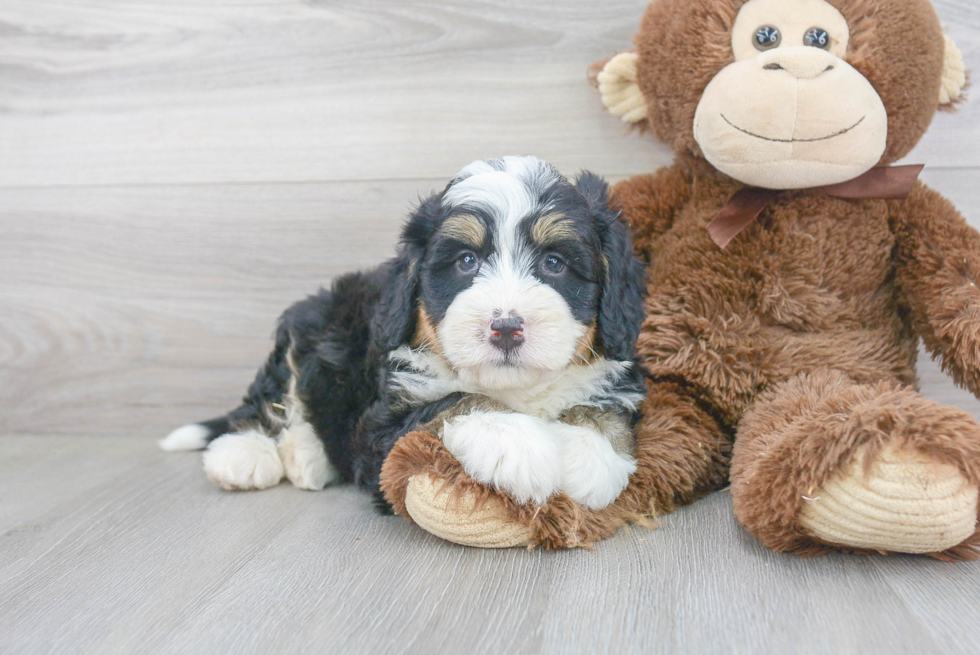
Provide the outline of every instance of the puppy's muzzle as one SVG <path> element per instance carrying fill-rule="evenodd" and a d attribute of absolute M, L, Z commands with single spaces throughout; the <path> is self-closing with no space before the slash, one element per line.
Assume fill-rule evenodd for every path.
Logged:
<path fill-rule="evenodd" d="M 518 316 L 503 318 L 497 318 L 493 320 L 490 326 L 490 340 L 491 344 L 503 351 L 508 353 L 518 348 L 524 342 L 524 322 L 522 318 Z"/>

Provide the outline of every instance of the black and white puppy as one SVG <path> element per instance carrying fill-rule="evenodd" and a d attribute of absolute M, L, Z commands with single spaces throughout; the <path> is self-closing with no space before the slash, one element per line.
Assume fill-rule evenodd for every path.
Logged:
<path fill-rule="evenodd" d="M 398 256 L 373 271 L 342 276 L 326 289 L 292 306 L 281 317 L 274 350 L 250 387 L 241 406 L 223 417 L 177 429 L 159 443 L 164 450 L 204 449 L 204 467 L 209 478 L 224 489 L 262 489 L 278 484 L 284 476 L 303 489 L 320 489 L 337 480 L 350 480 L 379 495 L 381 465 L 399 437 L 423 425 L 437 433 L 470 476 L 510 494 L 516 501 L 541 503 L 560 490 L 589 508 L 601 508 L 616 500 L 634 470 L 632 427 L 645 385 L 632 357 L 642 317 L 643 268 L 634 255 L 628 228 L 607 205 L 608 187 L 599 177 L 584 172 L 573 185 L 547 163 L 528 156 L 470 163 L 443 191 L 425 200 L 404 227 Z"/>

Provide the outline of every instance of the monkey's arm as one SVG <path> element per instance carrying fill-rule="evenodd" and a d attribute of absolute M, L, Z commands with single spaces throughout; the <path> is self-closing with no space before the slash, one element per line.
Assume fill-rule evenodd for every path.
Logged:
<path fill-rule="evenodd" d="M 894 256 L 898 285 L 910 309 L 914 326 L 932 355 L 939 358 L 942 368 L 955 380 L 980 398 L 980 287 L 980 234 L 969 226 L 953 204 L 920 182 L 907 200 L 893 202 L 891 214 L 892 229 L 896 237 Z"/>
<path fill-rule="evenodd" d="M 612 206 L 621 211 L 631 227 L 635 250 L 640 257 L 648 260 L 648 253 L 655 249 L 655 240 L 671 228 L 676 212 L 688 202 L 691 196 L 691 179 L 675 166 L 660 169 L 653 173 L 634 176 L 615 184 L 612 189 L 611 202 Z"/>

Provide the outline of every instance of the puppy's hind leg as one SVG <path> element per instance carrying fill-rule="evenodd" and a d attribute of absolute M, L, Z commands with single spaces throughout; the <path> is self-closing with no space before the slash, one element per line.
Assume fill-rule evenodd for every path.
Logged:
<path fill-rule="evenodd" d="M 203 459 L 205 471 L 209 479 L 225 490 L 264 489 L 279 483 L 283 476 L 283 466 L 274 440 L 268 436 L 257 417 L 257 410 L 254 406 L 246 405 L 235 410 L 228 415 L 197 424 L 187 425 L 174 431 L 158 443 L 164 451 L 198 450 L 206 448 Z"/>
<path fill-rule="evenodd" d="M 294 486 L 307 490 L 320 490 L 341 478 L 340 473 L 330 462 L 323 441 L 306 418 L 306 409 L 297 396 L 297 382 L 298 372 L 291 353 L 286 357 L 292 373 L 283 403 L 285 415 L 285 424 L 279 435 L 278 452 L 284 465 L 285 473 Z"/>
<path fill-rule="evenodd" d="M 281 432 L 278 447 L 278 451 L 284 466 L 286 475 L 295 487 L 308 490 L 320 490 L 340 479 L 340 473 L 329 461 L 322 441 L 317 435 L 312 425 L 304 420 L 296 424 L 292 424 Z"/>
<path fill-rule="evenodd" d="M 271 409 L 283 400 L 290 374 L 286 359 L 291 340 L 287 329 L 280 324 L 275 337 L 275 347 L 250 385 L 241 405 L 224 416 L 199 423 L 186 425 L 175 430 L 157 442 L 163 451 L 178 451 L 201 450 L 223 435 L 255 429 L 266 435 L 275 433 L 278 425 Z"/>
<path fill-rule="evenodd" d="M 250 386 L 241 406 L 224 416 L 198 424 L 189 425 L 178 429 L 158 443 L 163 450 L 194 450 L 207 447 L 203 459 L 206 475 L 216 484 L 226 490 L 264 489 L 278 484 L 284 476 L 284 469 L 275 441 L 269 436 L 278 433 L 283 423 L 274 408 L 281 407 L 289 378 L 289 369 L 286 361 L 291 339 L 287 330 L 280 324 L 274 349 Z"/>
<path fill-rule="evenodd" d="M 159 442 L 163 450 L 193 450 L 208 447 L 203 459 L 208 477 L 224 489 L 258 489 L 274 486 L 286 475 L 298 488 L 318 490 L 341 478 L 350 479 L 351 435 L 362 412 L 375 400 L 378 372 L 375 358 L 366 356 L 370 348 L 370 316 L 380 288 L 376 275 L 354 274 L 337 278 L 331 291 L 324 290 L 291 306 L 280 319 L 273 350 L 251 384 L 241 406 L 224 417 L 178 429 Z"/>
<path fill-rule="evenodd" d="M 354 433 L 362 414 L 377 398 L 380 356 L 373 352 L 371 320 L 380 289 L 379 273 L 341 275 L 328 291 L 323 290 L 291 308 L 284 316 L 282 323 L 293 338 L 284 358 L 286 376 L 279 415 L 282 423 L 279 439 L 279 450 L 287 476 L 294 485 L 302 489 L 317 490 L 342 479 L 353 481 Z"/>

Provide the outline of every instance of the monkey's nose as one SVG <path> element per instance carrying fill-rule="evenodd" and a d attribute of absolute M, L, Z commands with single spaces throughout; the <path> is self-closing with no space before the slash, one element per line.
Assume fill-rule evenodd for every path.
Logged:
<path fill-rule="evenodd" d="M 493 320 L 490 326 L 490 342 L 496 347 L 508 353 L 521 345 L 524 340 L 524 326 L 523 319 L 518 316 L 503 318 L 497 318 Z"/>
<path fill-rule="evenodd" d="M 769 71 L 786 71 L 798 79 L 813 79 L 824 73 L 832 71 L 838 58 L 830 53 L 813 47 L 799 46 L 797 47 L 779 48 L 762 53 L 759 57 L 763 69 Z"/>

